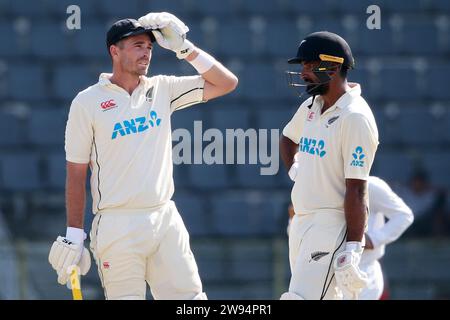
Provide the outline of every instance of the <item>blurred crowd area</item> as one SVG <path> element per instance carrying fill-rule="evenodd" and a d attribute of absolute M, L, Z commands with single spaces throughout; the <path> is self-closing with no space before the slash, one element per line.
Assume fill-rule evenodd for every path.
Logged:
<path fill-rule="evenodd" d="M 188 39 L 229 67 L 240 78 L 239 86 L 231 95 L 173 114 L 172 129 L 185 128 L 193 133 L 193 121 L 201 119 L 203 129 L 252 128 L 282 129 L 305 97 L 287 86 L 284 71 L 290 68 L 286 61 L 295 54 L 300 41 L 312 31 L 327 30 L 340 34 L 349 42 L 356 60 L 356 68 L 349 72 L 349 81 L 360 82 L 364 96 L 374 112 L 380 135 L 380 144 L 371 173 L 386 180 L 414 211 L 415 222 L 398 242 L 387 248 L 386 263 L 393 272 L 386 271 L 391 281 L 392 298 L 436 298 L 450 296 L 450 282 L 439 268 L 450 259 L 450 252 L 445 249 L 450 233 L 450 92 L 447 78 L 450 71 L 450 2 L 445 0 L 378 1 L 362 0 L 271 0 L 267 1 L 245 0 L 129 0 L 125 3 L 118 0 L 36 0 L 0 0 L 0 178 L 0 265 L 0 269 L 6 268 L 10 285 L 0 288 L 0 298 L 70 298 L 69 291 L 56 285 L 56 278 L 46 260 L 52 240 L 65 230 L 64 188 L 65 178 L 64 131 L 70 102 L 79 91 L 96 82 L 100 72 L 111 72 L 111 66 L 105 43 L 105 34 L 112 22 L 125 17 L 137 18 L 151 11 L 172 12 L 189 26 Z M 286 230 L 291 183 L 281 163 L 278 175 L 260 176 L 260 165 L 175 165 L 174 172 L 176 190 L 174 198 L 191 235 L 194 254 L 198 255 L 200 273 L 213 298 L 277 298 L 289 278 Z M 177 60 L 174 54 L 155 46 L 149 74 L 191 75 L 196 72 L 188 63 Z M 367 7 L 376 4 L 381 9 L 381 30 L 369 30 L 365 24 L 368 18 Z M 102 298 L 97 272 L 92 269 L 86 280 L 87 297 Z M 70 15 L 65 10 L 74 3 L 81 9 L 81 29 L 68 30 L 66 22 Z M 420 256 L 431 270 L 428 279 L 416 267 Z M 93 215 L 88 205 L 86 211 L 86 227 L 88 232 Z M 406 252 L 413 257 L 401 260 Z"/>

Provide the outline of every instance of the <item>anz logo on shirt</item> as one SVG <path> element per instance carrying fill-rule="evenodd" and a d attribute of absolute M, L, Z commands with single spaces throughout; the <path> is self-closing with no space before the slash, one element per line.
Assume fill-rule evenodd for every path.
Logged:
<path fill-rule="evenodd" d="M 359 147 L 356 147 L 354 154 L 353 152 L 352 155 L 353 159 L 350 165 L 353 166 L 359 167 L 363 167 L 364 165 L 364 161 L 362 160 L 365 156 L 365 155 L 361 146 L 357 146 Z"/>
<path fill-rule="evenodd" d="M 321 158 L 325 156 L 326 152 L 324 149 L 325 148 L 325 144 L 324 140 L 319 140 L 311 138 L 303 137 L 300 140 L 299 147 L 299 151 L 319 156 Z"/>
<path fill-rule="evenodd" d="M 120 121 L 122 122 L 117 122 L 114 126 L 112 135 L 111 139 L 113 140 L 119 136 L 125 136 L 131 134 L 135 134 L 143 132 L 147 130 L 151 127 L 157 127 L 161 124 L 161 120 L 155 111 L 151 111 L 149 115 L 149 120 L 147 121 L 146 117 L 140 117 L 128 120 Z"/>

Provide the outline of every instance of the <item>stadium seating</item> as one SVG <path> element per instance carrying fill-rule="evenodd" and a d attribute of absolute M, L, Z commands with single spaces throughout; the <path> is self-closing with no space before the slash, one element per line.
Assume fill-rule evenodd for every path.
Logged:
<path fill-rule="evenodd" d="M 177 191 L 174 196 L 174 200 L 182 218 L 187 229 L 189 233 L 193 236 L 198 236 L 211 234 L 210 225 L 209 227 L 207 212 L 205 207 L 204 202 L 200 197 L 196 195 L 191 193 L 179 192 Z"/>
<path fill-rule="evenodd" d="M 2 154 L 0 161 L 1 161 L 1 172 L 3 179 L 3 186 L 5 190 L 12 191 L 21 192 L 35 190 L 41 186 L 41 180 L 39 164 L 39 156 L 34 153 L 23 153 Z"/>
<path fill-rule="evenodd" d="M 124 6 L 122 1 L 118 0 L 102 0 L 98 2 L 99 9 L 99 13 L 100 12 L 107 16 L 116 18 L 116 20 L 126 18 L 132 18 L 137 19 L 142 15 L 146 13 L 141 6 L 139 1 L 132 1 L 128 2 L 126 6 Z"/>
<path fill-rule="evenodd" d="M 69 107 L 65 108 L 51 109 L 32 109 L 30 113 L 29 126 L 29 141 L 33 144 L 45 147 L 45 146 L 54 145 L 61 147 L 64 145 L 66 123 L 69 111 Z"/>
<path fill-rule="evenodd" d="M 233 246 L 230 255 L 230 271 L 234 279 L 244 281 L 266 281 L 270 280 L 272 267 L 271 265 L 272 257 L 272 248 L 266 244 L 255 241 L 254 243 L 244 243 Z"/>
<path fill-rule="evenodd" d="M 13 146 L 19 146 L 23 144 L 24 140 L 24 132 L 22 124 L 19 118 L 11 113 L 4 112 L 0 112 L 0 147 Z"/>
<path fill-rule="evenodd" d="M 31 28 L 30 32 L 31 42 L 31 54 L 46 59 L 64 58 L 70 56 L 72 49 L 70 45 L 67 27 L 66 27 L 65 23 L 59 22 L 41 24 Z M 47 37 L 42 37 L 43 34 L 52 35 Z"/>
<path fill-rule="evenodd" d="M 278 231 L 278 222 L 281 215 L 280 213 L 283 203 L 283 199 L 273 196 L 269 198 L 259 194 L 249 194 L 245 193 L 245 196 L 237 194 L 225 194 L 221 196 L 214 197 L 212 214 L 213 216 L 213 230 L 220 234 L 230 236 L 235 235 L 245 235 L 270 234 Z"/>
<path fill-rule="evenodd" d="M 248 21 L 234 20 L 234 19 L 218 25 L 219 29 L 217 34 L 220 40 L 219 43 L 218 54 L 229 56 L 249 56 L 251 49 L 251 36 Z"/>
<path fill-rule="evenodd" d="M 287 287 L 289 272 L 285 227 L 292 184 L 280 159 L 277 174 L 261 176 L 262 162 L 258 155 L 256 164 L 249 164 L 249 148 L 235 151 L 233 164 L 205 164 L 202 154 L 209 142 L 203 142 L 201 150 L 194 149 L 194 121 L 201 121 L 201 134 L 210 129 L 220 130 L 226 147 L 226 129 L 279 129 L 273 138 L 278 140 L 282 130 L 307 95 L 298 98 L 301 91 L 287 86 L 285 70 L 300 71 L 300 66 L 287 64 L 287 59 L 295 55 L 300 41 L 312 31 L 327 30 L 341 34 L 350 43 L 357 67 L 349 72 L 349 80 L 361 83 L 363 96 L 371 107 L 377 122 L 380 143 L 371 174 L 377 175 L 394 184 L 406 184 L 416 165 L 427 168 L 433 186 L 450 190 L 450 95 L 447 76 L 450 72 L 450 0 L 416 0 L 404 1 L 382 0 L 273 0 L 269 1 L 247 0 L 128 0 L 124 6 L 121 0 L 38 0 L 0 0 L 0 112 L 0 205 L 14 229 L 18 213 L 29 210 L 33 218 L 28 221 L 31 238 L 44 239 L 45 246 L 30 246 L 24 258 L 34 263 L 27 273 L 30 284 L 26 289 L 29 298 L 70 299 L 70 291 L 56 284 L 54 274 L 47 263 L 48 237 L 62 231 L 65 217 L 64 197 L 65 175 L 64 132 L 70 104 L 78 92 L 96 83 L 100 72 L 110 72 L 112 65 L 105 46 L 106 31 L 114 21 L 128 17 L 136 18 L 150 11 L 174 13 L 190 27 L 187 38 L 228 67 L 239 77 L 239 85 L 232 94 L 173 113 L 171 121 L 172 131 L 179 135 L 189 131 L 191 151 L 189 160 L 201 159 L 203 164 L 184 163 L 174 166 L 175 193 L 174 199 L 193 242 L 192 247 L 208 297 L 214 299 L 277 299 L 280 289 Z M 443 266 L 448 265 L 448 250 L 442 247 L 435 251 L 416 243 L 403 246 L 395 243 L 384 259 L 394 298 L 434 298 L 439 296 L 439 288 L 448 277 Z M 187 62 L 178 60 L 173 54 L 154 43 L 149 75 L 194 75 L 197 71 Z M 85 282 L 86 297 L 103 298 L 96 271 L 93 267 Z M 67 7 L 75 3 L 81 8 L 81 30 L 66 29 Z M 369 30 L 366 26 L 368 6 L 374 4 L 381 8 L 381 30 Z M 86 223 L 87 232 L 93 218 L 88 197 Z M 245 164 L 236 164 L 237 154 L 245 156 Z M 277 239 L 283 242 L 283 249 L 275 249 Z M 257 135 L 257 142 L 267 142 L 262 135 Z M 284 282 L 274 278 L 280 271 Z M 21 236 L 28 231 L 12 230 Z"/>
<path fill-rule="evenodd" d="M 411 158 L 413 157 L 405 153 L 388 152 L 384 152 L 380 151 L 377 152 L 375 161 L 374 161 L 372 173 L 374 175 L 379 176 L 389 182 L 393 182 L 406 183 L 412 172 L 414 166 L 414 162 Z"/>
<path fill-rule="evenodd" d="M 98 74 L 96 75 L 89 73 L 88 69 L 79 66 L 67 65 L 62 65 L 55 69 L 54 68 L 53 81 L 53 91 L 55 95 L 55 98 L 62 99 L 66 101 L 70 101 L 74 99 L 78 92 L 98 82 Z"/>
<path fill-rule="evenodd" d="M 423 162 L 427 170 L 430 174 L 430 180 L 433 181 L 433 184 L 440 187 L 448 189 L 450 188 L 450 180 L 446 174 L 449 170 L 450 156 L 450 152 L 428 152 L 423 155 Z"/>
<path fill-rule="evenodd" d="M 227 172 L 227 165 L 213 164 L 208 165 L 206 164 L 193 164 L 189 166 L 189 171 L 188 175 L 191 186 L 195 188 L 224 188 L 228 186 L 230 177 Z M 194 161 L 194 154 L 192 154 L 192 158 Z"/>
<path fill-rule="evenodd" d="M 23 63 L 13 64 L 9 65 L 8 80 L 10 98 L 21 101 L 32 101 L 41 100 L 47 98 L 47 90 L 44 66 L 39 64 L 33 64 L 29 63 Z"/>
<path fill-rule="evenodd" d="M 64 153 L 52 153 L 47 156 L 48 180 L 48 186 L 54 190 L 59 190 L 65 187 L 66 175 L 66 162 Z"/>
<path fill-rule="evenodd" d="M 109 57 L 107 52 L 106 43 L 106 39 L 105 35 L 107 31 L 109 26 L 103 23 L 91 23 L 87 22 L 83 24 L 83 30 L 88 30 L 91 32 L 85 32 L 81 31 L 73 32 L 73 53 L 80 56 L 82 58 L 88 59 L 97 58 L 102 58 Z"/>
<path fill-rule="evenodd" d="M 440 85 L 446 83 L 446 76 L 450 70 L 450 66 L 447 64 L 435 63 L 433 60 L 429 65 L 428 69 L 426 71 L 424 76 L 426 85 L 426 94 L 427 98 L 435 100 L 441 100 L 448 101 L 450 98 L 450 91 L 445 89 Z"/>
<path fill-rule="evenodd" d="M 412 144 L 424 147 L 434 143 L 438 144 L 443 142 L 443 138 L 437 130 L 440 127 L 436 124 L 441 120 L 434 116 L 433 116 L 429 109 L 425 107 L 413 108 L 415 107 L 406 105 L 401 109 L 401 113 L 397 119 L 398 131 L 402 142 L 406 144 Z"/>
<path fill-rule="evenodd" d="M 214 243 L 206 241 L 201 242 L 197 242 L 192 244 L 191 248 L 195 257 L 199 269 L 199 273 L 202 280 L 208 282 L 214 282 L 223 281 L 227 271 L 226 265 L 223 263 L 226 258 L 226 250 L 223 246 L 218 243 Z M 208 292 L 208 296 L 210 296 L 209 291 Z"/>
<path fill-rule="evenodd" d="M 0 42 L 0 51 L 3 58 L 7 57 L 11 57 L 16 55 L 20 53 L 21 45 L 20 47 L 21 41 L 20 43 L 21 38 L 16 32 L 14 26 L 10 23 L 5 23 L 4 21 L 0 23 L 0 33 L 3 37 L 3 41 Z"/>

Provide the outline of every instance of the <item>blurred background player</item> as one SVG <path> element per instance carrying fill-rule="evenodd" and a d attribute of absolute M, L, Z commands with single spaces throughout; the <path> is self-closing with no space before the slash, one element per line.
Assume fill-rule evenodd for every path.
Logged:
<path fill-rule="evenodd" d="M 368 180 L 369 198 L 369 207 L 368 230 L 365 235 L 365 245 L 359 266 L 361 270 L 367 274 L 368 282 L 367 287 L 363 289 L 359 295 L 359 300 L 379 300 L 385 289 L 383 273 L 379 260 L 384 256 L 386 245 L 391 243 L 399 238 L 413 222 L 414 218 L 412 211 L 405 203 L 390 187 L 384 180 L 374 176 L 370 176 Z M 292 204 L 288 209 L 289 218 L 288 231 L 288 235 L 291 220 L 295 214 Z"/>
<path fill-rule="evenodd" d="M 362 95 L 371 107 L 377 122 L 380 142 L 371 174 L 383 178 L 414 212 L 414 222 L 398 240 L 388 247 L 382 260 L 383 270 L 389 281 L 390 299 L 450 299 L 450 281 L 446 281 L 450 262 L 450 169 L 450 92 L 447 79 L 450 68 L 450 1 L 383 1 L 379 3 L 381 29 L 368 29 L 366 23 L 374 16 L 365 12 L 375 2 L 328 0 L 291 0 L 258 2 L 246 1 L 127 0 L 126 5 L 120 0 L 79 0 L 69 1 L 51 0 L 21 1 L 5 0 L 0 3 L 2 18 L 0 29 L 5 38 L 0 47 L 0 205 L 10 237 L 0 245 L 0 268 L 13 286 L 0 287 L 0 298 L 35 299 L 72 299 L 71 292 L 55 280 L 55 273 L 48 263 L 48 247 L 66 227 L 64 196 L 65 173 L 64 132 L 70 103 L 78 92 L 95 83 L 100 72 L 111 72 L 110 56 L 105 51 L 104 37 L 111 24 L 122 17 L 139 17 L 148 12 L 171 12 L 189 26 L 188 39 L 214 56 L 239 77 L 239 86 L 233 93 L 200 106 L 173 113 L 171 120 L 172 131 L 188 130 L 193 135 L 193 120 L 202 120 L 204 128 L 219 128 L 225 135 L 225 128 L 282 128 L 298 108 L 300 101 L 294 91 L 284 84 L 285 58 L 291 56 L 304 36 L 316 30 L 327 30 L 343 36 L 349 44 L 356 60 L 356 67 L 349 72 L 348 80 L 363 84 Z M 277 299 L 286 288 L 288 260 L 279 258 L 288 254 L 287 246 L 274 246 L 286 228 L 286 209 L 292 187 L 289 177 L 281 170 L 274 176 L 259 176 L 260 165 L 226 165 L 190 164 L 174 165 L 175 203 L 190 234 L 190 244 L 196 260 L 203 286 L 210 299 Z M 178 63 L 172 54 L 154 43 L 150 74 L 191 75 L 196 73 L 189 63 Z M 104 299 L 104 294 L 94 266 L 82 280 L 84 299 Z M 80 29 L 70 29 L 65 24 L 69 4 L 80 6 Z M 410 180 L 417 166 L 426 170 L 427 187 Z M 85 217 L 85 232 L 88 233 L 93 217 L 89 189 Z M 417 230 L 431 221 L 439 229 Z M 433 205 L 433 199 L 441 189 L 444 195 Z"/>
<path fill-rule="evenodd" d="M 90 265 L 89 251 L 82 246 L 86 236 L 83 229 L 85 198 L 85 184 L 88 166 L 92 170 L 91 183 L 94 217 L 91 232 L 91 250 L 95 256 L 106 299 L 145 299 L 147 281 L 155 299 L 205 299 L 196 263 L 190 248 L 188 233 L 174 203 L 170 200 L 174 192 L 172 174 L 171 115 L 174 111 L 224 95 L 234 90 L 238 82 L 237 77 L 208 54 L 197 48 L 185 38 L 188 27 L 171 13 L 150 13 L 138 20 L 126 19 L 115 22 L 107 34 L 107 48 L 113 62 L 113 74 L 101 74 L 98 83 L 79 93 L 72 102 L 66 129 L 67 182 L 66 186 L 67 230 L 65 237 L 59 236 L 53 244 L 49 256 L 49 261 L 58 274 L 58 282 L 64 285 L 67 281 L 67 267 L 79 264 L 82 274 L 86 274 Z M 187 77 L 161 76 L 146 77 L 151 59 L 154 38 L 161 47 L 174 51 L 179 59 L 186 59 L 201 75 Z"/>
<path fill-rule="evenodd" d="M 362 271 L 366 272 L 369 280 L 368 285 L 360 294 L 359 298 L 362 300 L 377 300 L 381 297 L 384 287 L 383 275 L 381 266 L 378 260 L 382 258 L 385 252 L 385 246 L 391 243 L 399 238 L 413 222 L 414 218 L 413 213 L 409 207 L 405 203 L 391 188 L 385 181 L 375 176 L 371 176 L 368 181 L 369 191 L 369 209 L 368 230 L 365 235 L 365 247 L 361 258 L 360 267 Z"/>
<path fill-rule="evenodd" d="M 287 62 L 302 65 L 302 72 L 289 72 L 292 86 L 306 87 L 306 92 L 312 97 L 303 102 L 294 116 L 284 129 L 280 141 L 280 152 L 291 179 L 295 182 L 291 194 L 292 201 L 296 214 L 293 219 L 289 239 L 289 258 L 292 274 L 288 292 L 282 294 L 281 299 L 313 300 L 336 299 L 343 295 L 344 299 L 356 299 L 361 289 L 366 285 L 365 275 L 358 267 L 363 248 L 364 233 L 367 221 L 367 181 L 378 144 L 378 131 L 372 111 L 361 95 L 361 88 L 359 84 L 347 82 L 347 71 L 355 65 L 350 47 L 342 37 L 333 33 L 324 31 L 310 34 L 300 43 L 296 57 Z"/>

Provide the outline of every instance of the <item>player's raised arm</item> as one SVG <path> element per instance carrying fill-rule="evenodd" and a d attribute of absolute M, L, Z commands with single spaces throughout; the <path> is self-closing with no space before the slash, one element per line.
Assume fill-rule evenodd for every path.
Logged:
<path fill-rule="evenodd" d="M 139 22 L 146 28 L 152 29 L 152 32 L 155 37 L 158 44 L 163 48 L 174 51 L 178 59 L 184 59 L 192 65 L 205 80 L 205 84 L 203 92 L 203 99 L 206 101 L 226 94 L 234 90 L 238 83 L 238 78 L 229 70 L 207 53 L 197 47 L 186 38 L 186 33 L 190 30 L 184 23 L 172 14 L 165 12 L 159 13 L 151 13 L 139 18 Z"/>

